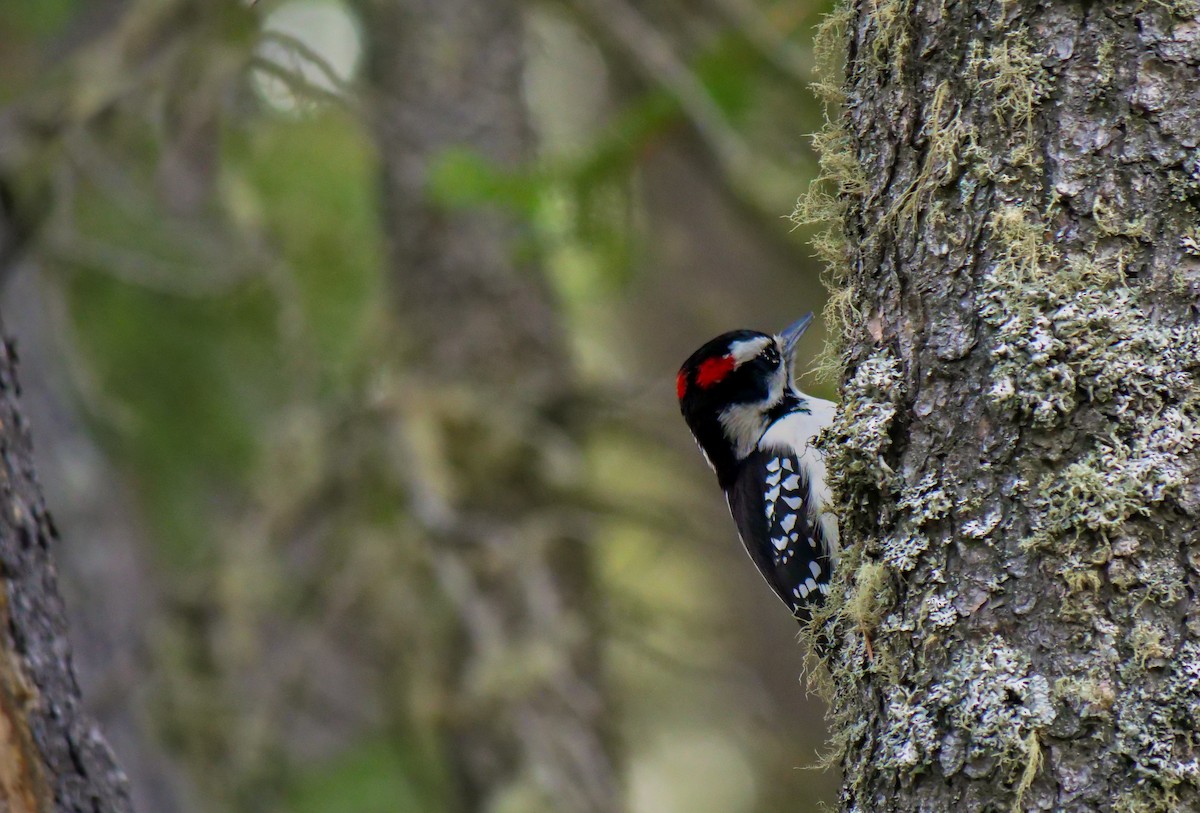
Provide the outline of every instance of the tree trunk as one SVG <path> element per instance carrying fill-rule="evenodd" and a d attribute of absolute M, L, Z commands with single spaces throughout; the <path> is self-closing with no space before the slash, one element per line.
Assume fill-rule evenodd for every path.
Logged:
<path fill-rule="evenodd" d="M 0 479 L 4 487 L 0 515 L 0 564 L 3 574 L 0 615 L 4 632 L 0 639 L 0 808 L 15 813 L 126 811 L 130 809 L 123 775 L 95 725 L 82 713 L 79 692 L 71 662 L 65 616 L 49 548 L 58 542 L 32 469 L 32 450 L 26 423 L 16 404 L 15 354 L 10 342 L 0 342 Z"/>
<path fill-rule="evenodd" d="M 440 202 L 430 186 L 437 167 L 455 159 L 511 171 L 531 160 L 533 144 L 523 101 L 523 24 L 516 0 L 372 0 L 364 3 L 368 34 L 368 68 L 378 100 L 376 132 L 383 165 L 384 228 L 389 240 L 397 321 L 406 342 L 406 390 L 422 393 L 409 422 L 414 447 L 436 448 L 437 461 L 411 459 L 413 511 L 430 541 L 434 571 L 456 616 L 459 631 L 449 666 L 447 727 L 463 809 L 603 813 L 620 807 L 608 731 L 611 714 L 602 681 L 595 588 L 587 535 L 570 515 L 561 462 L 579 454 L 580 428 L 563 417 L 576 397 L 563 338 L 551 302 L 516 219 L 497 207 Z"/>
<path fill-rule="evenodd" d="M 1200 18 L 1193 0 L 1151 2 L 858 0 L 833 21 L 846 36 L 845 108 L 822 139 L 829 176 L 842 194 L 834 200 L 815 197 L 816 214 L 837 214 L 851 249 L 826 241 L 835 265 L 832 315 L 843 321 L 845 380 L 843 414 L 826 439 L 849 545 L 825 630 L 837 641 L 831 663 L 835 735 L 844 771 L 840 808 L 857 811 L 1200 811 L 1200 603 L 1200 546 L 1194 528 L 1200 509 L 1200 327 Z"/>
<path fill-rule="evenodd" d="M 56 287 L 39 276 L 44 270 L 36 259 L 23 257 L 0 290 L 4 324 L 18 340 L 21 353 L 21 402 L 37 441 L 32 457 L 45 500 L 55 507 L 55 523 L 65 539 L 86 541 L 57 549 L 55 557 L 61 594 L 69 608 L 86 608 L 86 612 L 72 612 L 69 627 L 73 661 L 82 693 L 84 711 L 97 723 L 120 760 L 128 781 L 133 809 L 156 813 L 190 813 L 199 807 L 178 757 L 152 737 L 155 692 L 162 682 L 159 667 L 152 662 L 153 642 L 147 620 L 163 617 L 165 588 L 152 564 L 148 537 L 136 520 L 138 513 L 128 482 L 98 443 L 72 394 L 63 339 L 55 336 Z"/>

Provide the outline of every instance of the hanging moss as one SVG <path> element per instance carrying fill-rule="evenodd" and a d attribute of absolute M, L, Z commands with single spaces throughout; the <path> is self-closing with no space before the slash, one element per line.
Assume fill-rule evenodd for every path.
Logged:
<path fill-rule="evenodd" d="M 846 26 L 850 17 L 849 8 L 839 3 L 822 21 L 816 32 L 813 49 L 816 81 L 811 85 L 826 107 L 825 127 L 813 137 L 813 145 L 819 156 L 819 173 L 805 194 L 800 197 L 790 219 L 798 227 L 820 227 L 811 244 L 824 266 L 823 281 L 830 292 L 823 314 L 829 339 L 817 369 L 824 377 L 833 380 L 841 366 L 844 347 L 843 338 L 860 315 L 855 305 L 849 283 L 850 276 L 849 249 L 843 226 L 848 201 L 863 193 L 866 187 L 866 178 L 841 119 L 841 106 L 844 101 L 843 88 Z"/>

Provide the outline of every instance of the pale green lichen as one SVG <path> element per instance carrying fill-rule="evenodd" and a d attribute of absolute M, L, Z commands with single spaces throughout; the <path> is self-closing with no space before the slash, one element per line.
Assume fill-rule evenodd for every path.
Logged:
<path fill-rule="evenodd" d="M 991 400 L 997 408 L 1016 411 L 1038 430 L 1073 431 L 1083 414 L 1102 422 L 1104 433 L 1088 428 L 1087 443 L 1073 458 L 1044 474 L 1032 490 L 1032 523 L 1024 546 L 1054 552 L 1053 568 L 1074 598 L 1063 606 L 1074 620 L 1094 626 L 1102 622 L 1095 604 L 1106 584 L 1137 601 L 1173 608 L 1188 595 L 1182 565 L 1173 558 L 1138 557 L 1138 532 L 1129 525 L 1183 494 L 1200 448 L 1200 325 L 1169 326 L 1157 321 L 1153 288 L 1125 283 L 1129 252 L 1124 244 L 1104 256 L 1063 257 L 1055 250 L 1037 215 L 1027 206 L 1013 205 L 998 210 L 990 221 L 996 250 L 985 276 L 978 311 L 993 331 Z M 1173 645 L 1163 620 L 1139 619 L 1123 643 L 1129 651 L 1116 694 L 1113 678 L 1096 677 L 1060 687 L 1064 701 L 1083 715 L 1117 720 L 1117 748 L 1131 759 L 1139 781 L 1116 802 L 1115 810 L 1174 810 L 1182 787 L 1200 788 L 1196 761 L 1190 755 L 1196 743 L 1180 733 L 1195 730 L 1194 710 L 1200 707 L 1199 651 L 1187 644 L 1172 658 Z M 1097 237 L 1131 244 L 1142 237 L 1143 225 L 1118 216 L 1104 203 L 1093 209 Z M 1167 670 L 1172 674 L 1165 692 L 1161 681 L 1147 682 L 1146 672 Z"/>
<path fill-rule="evenodd" d="M 986 53 L 978 56 L 974 67 L 978 70 L 980 86 L 991 90 L 995 98 L 993 112 L 998 124 L 1027 127 L 1031 125 L 1036 104 L 1048 94 L 1048 76 L 1039 56 L 1033 53 L 1023 31 L 1014 31 L 1001 40 L 988 46 Z"/>
<path fill-rule="evenodd" d="M 990 535 L 1000 524 L 1003 518 L 1002 510 L 996 509 L 981 517 L 963 522 L 959 532 L 965 537 L 975 539 L 981 539 Z"/>
<path fill-rule="evenodd" d="M 850 326 L 862 324 L 850 284 L 849 246 L 844 233 L 844 221 L 850 201 L 866 192 L 867 181 L 843 122 L 845 41 L 851 11 L 844 5 L 840 5 L 822 19 L 815 35 L 813 51 L 816 81 L 811 86 L 825 105 L 825 122 L 822 130 L 813 137 L 813 145 L 818 155 L 820 171 L 806 193 L 798 201 L 790 219 L 797 226 L 820 226 L 811 243 L 818 258 L 824 266 L 823 280 L 829 292 L 823 315 L 828 337 L 826 348 L 817 365 L 818 373 L 832 381 L 841 368 L 844 343 Z"/>
<path fill-rule="evenodd" d="M 1157 418 L 1158 426 L 1128 442 L 1118 440 L 1103 442 L 1077 462 L 1044 477 L 1037 491 L 1034 529 L 1025 546 L 1041 546 L 1065 535 L 1077 535 L 1086 529 L 1105 535 L 1118 531 L 1133 515 L 1148 513 L 1151 507 L 1176 494 L 1187 481 L 1188 468 L 1183 459 L 1197 444 L 1194 421 L 1184 418 L 1179 409 L 1169 409 Z"/>
<path fill-rule="evenodd" d="M 1181 166 L 1170 169 L 1167 175 L 1168 189 L 1172 200 L 1176 202 L 1187 202 L 1200 192 L 1200 150 L 1195 150 L 1191 156 L 1183 161 Z"/>
<path fill-rule="evenodd" d="M 1169 640 L 1167 632 L 1163 627 L 1150 621 L 1142 619 L 1136 623 L 1129 637 L 1129 642 L 1133 649 L 1135 660 L 1140 668 L 1145 669 L 1154 662 L 1161 661 L 1172 654 L 1168 646 Z"/>
<path fill-rule="evenodd" d="M 921 166 L 911 183 L 895 199 L 888 211 L 874 226 L 875 233 L 886 229 L 899 230 L 903 225 L 912 223 L 921 211 L 927 211 L 930 218 L 945 217 L 939 207 L 931 204 L 934 190 L 953 182 L 957 177 L 965 155 L 969 153 L 969 146 L 975 142 L 976 132 L 963 122 L 949 82 L 942 82 L 934 91 L 922 118 L 923 122 L 918 135 L 918 143 L 924 148 Z"/>
<path fill-rule="evenodd" d="M 1025 546 L 1043 546 L 1090 531 L 1108 537 L 1132 518 L 1176 495 L 1187 480 L 1188 457 L 1199 443 L 1200 393 L 1193 372 L 1200 367 L 1200 327 L 1166 327 L 1155 324 L 1136 291 L 1124 285 L 1120 267 L 1105 266 L 1084 257 L 1064 261 L 1044 236 L 1035 216 L 1026 207 L 1012 206 L 999 210 L 990 221 L 998 251 L 985 276 L 978 312 L 994 330 L 992 400 L 1000 408 L 1014 408 L 1040 429 L 1059 426 L 1085 402 L 1109 414 L 1112 431 L 1068 465 L 1043 477 L 1036 490 L 1033 528 Z"/>
<path fill-rule="evenodd" d="M 922 604 L 920 616 L 927 624 L 935 628 L 948 628 L 954 625 L 959 619 L 959 614 L 953 603 L 959 594 L 952 591 L 932 593 L 927 595 Z"/>
<path fill-rule="evenodd" d="M 843 655 L 847 666 L 860 676 L 868 670 L 883 676 L 893 674 L 895 669 L 894 658 L 876 648 L 873 659 L 868 652 L 868 641 L 880 624 L 884 609 L 892 603 L 894 595 L 886 567 L 880 562 L 864 558 L 863 545 L 856 545 L 843 552 L 828 600 L 814 612 L 813 622 L 802 630 L 801 636 L 809 641 L 811 653 L 821 637 L 836 627 L 850 634 L 843 641 Z M 834 686 L 821 678 L 822 674 L 814 670 L 809 672 L 811 686 L 829 701 L 836 724 L 832 726 L 833 746 L 826 759 L 828 764 L 835 762 L 852 738 L 853 720 L 839 717 L 837 705 L 834 701 Z"/>
<path fill-rule="evenodd" d="M 1116 701 L 1116 697 L 1111 680 L 1090 676 L 1071 676 L 1058 678 L 1054 684 L 1054 697 L 1063 703 L 1082 719 L 1086 720 L 1107 718 Z"/>
<path fill-rule="evenodd" d="M 915 568 L 918 558 L 929 548 L 930 540 L 926 535 L 918 531 L 909 531 L 886 537 L 883 543 L 882 561 L 889 567 L 899 572 L 906 572 Z"/>
<path fill-rule="evenodd" d="M 1181 246 L 1185 253 L 1195 257 L 1200 257 L 1200 225 L 1193 225 L 1181 238 Z"/>
<path fill-rule="evenodd" d="M 885 770 L 921 771 L 930 764 L 939 747 L 939 732 L 936 723 L 936 708 L 932 711 L 923 703 L 917 693 L 904 687 L 889 687 L 886 694 L 885 725 L 882 736 L 879 766 Z"/>
<path fill-rule="evenodd" d="M 929 522 L 945 517 L 954 505 L 954 499 L 944 488 L 937 473 L 932 471 L 926 473 L 917 484 L 904 488 L 897 503 L 898 510 L 908 512 L 908 520 L 915 526 L 920 527 Z"/>
<path fill-rule="evenodd" d="M 1056 572 L 1063 580 L 1071 594 L 1097 593 L 1103 585 L 1102 575 L 1095 567 L 1080 559 L 1076 553 L 1070 552 L 1063 557 L 1063 561 Z M 1091 609 L 1090 605 L 1080 599 L 1064 605 L 1060 615 L 1065 620 L 1085 622 Z"/>
<path fill-rule="evenodd" d="M 1138 585 L 1144 590 L 1145 596 L 1165 606 L 1170 606 L 1188 596 L 1188 590 L 1183 569 L 1177 561 L 1170 559 L 1159 559 L 1139 560 L 1136 572 Z"/>
<path fill-rule="evenodd" d="M 1075 408 L 1075 375 L 1063 355 L 1068 349 L 1064 340 L 1054 335 L 1054 316 L 1060 308 L 1070 306 L 1079 290 L 1076 279 L 1060 279 L 1054 272 L 1064 267 L 1053 262 L 1039 228 L 1020 207 L 1006 207 L 993 214 L 990 224 L 998 247 L 993 265 L 985 275 L 979 310 L 981 317 L 996 330 L 996 340 L 992 350 L 993 382 L 988 395 L 1000 406 L 1012 405 L 1034 420 L 1035 425 L 1048 426 Z"/>
<path fill-rule="evenodd" d="M 1069 428 L 1082 407 L 1093 409 L 1111 430 L 1031 486 L 1032 526 L 1025 545 L 1054 548 L 1059 576 L 1078 599 L 1069 603 L 1074 619 L 1096 623 L 1094 603 L 1104 584 L 1103 568 L 1130 520 L 1181 494 L 1200 440 L 1200 394 L 1194 376 L 1200 368 L 1200 327 L 1162 327 L 1145 304 L 1146 291 L 1125 284 L 1126 253 L 1119 249 L 1105 259 L 1059 256 L 1033 209 L 1019 204 L 1000 208 L 990 222 L 996 250 L 986 271 L 978 311 L 993 333 L 993 404 L 1027 419 L 1033 430 Z M 903 690 L 886 680 L 889 668 L 872 668 L 887 689 L 881 764 L 902 772 L 923 772 L 938 764 L 946 777 L 968 769 L 973 777 L 996 774 L 1009 786 L 1014 810 L 1042 767 L 1041 733 L 1056 719 L 1048 684 L 1020 654 L 995 642 L 970 651 L 927 691 Z M 1120 801 L 1128 810 L 1169 809 L 1180 784 L 1195 782 L 1195 763 L 1181 758 L 1183 744 L 1172 732 L 1196 723 L 1177 711 L 1200 697 L 1180 657 L 1171 658 L 1171 641 L 1158 623 L 1143 621 L 1123 644 L 1133 650 L 1130 662 L 1140 670 L 1172 668 L 1173 711 L 1161 712 L 1161 691 L 1145 687 L 1129 698 L 1116 698 L 1111 681 L 1099 677 L 1068 686 L 1080 715 L 1120 720 L 1119 746 L 1137 764 L 1145 786 Z M 899 479 L 883 462 L 901 392 L 900 368 L 884 350 L 859 367 L 847 388 L 847 404 L 858 411 L 830 434 L 835 456 L 843 455 L 857 488 L 896 489 Z M 911 570 L 931 543 L 921 528 L 951 509 L 936 473 L 928 473 L 897 496 L 897 531 L 875 542 L 880 561 L 869 565 L 873 579 L 880 579 L 879 566 L 901 573 Z M 1142 599 L 1169 606 L 1187 595 L 1180 566 L 1155 559 L 1118 568 L 1129 589 L 1139 589 Z M 925 596 L 916 622 L 891 615 L 875 624 L 877 652 L 917 623 L 932 632 L 958 623 L 953 594 L 936 592 Z M 996 509 L 962 524 L 963 538 L 985 538 L 1001 525 L 1004 513 Z M 1113 217 L 1096 226 L 1101 236 L 1133 241 L 1139 237 L 1137 226 Z M 885 605 L 870 603 L 876 616 Z M 951 732 L 938 734 L 949 719 Z"/>
<path fill-rule="evenodd" d="M 1013 165 L 1031 165 L 1037 162 L 1036 146 L 1034 135 L 1034 116 L 1037 105 L 1049 95 L 1051 87 L 1049 75 L 1042 63 L 1042 57 L 1032 50 L 1027 30 L 1018 29 L 1008 33 L 1003 39 L 986 46 L 976 40 L 968 57 L 968 68 L 974 75 L 980 88 L 991 93 L 993 97 L 992 111 L 997 124 L 1007 129 L 1013 139 L 1008 158 Z"/>
<path fill-rule="evenodd" d="M 1028 736 L 1026 742 L 1026 748 L 1027 752 L 1026 763 L 1014 792 L 1014 799 L 1010 809 L 1010 813 L 1019 813 L 1022 809 L 1021 804 L 1024 794 L 1032 785 L 1043 765 L 1043 757 L 1039 735 L 1035 732 L 1031 732 Z"/>
<path fill-rule="evenodd" d="M 1200 2 L 1196 0 L 1146 0 L 1141 4 L 1143 8 L 1149 3 L 1165 10 L 1173 17 L 1185 20 L 1192 20 L 1200 15 Z"/>
<path fill-rule="evenodd" d="M 949 719 L 963 737 L 962 765 L 982 759 L 998 758 L 1001 775 L 1007 781 L 1012 781 L 1014 768 L 1023 768 L 1028 758 L 1028 737 L 1054 722 L 1056 715 L 1052 702 L 1049 684 L 1043 675 L 1033 672 L 1028 658 L 1022 653 L 1005 645 L 999 638 L 982 646 L 971 649 L 947 671 L 944 677 L 929 694 L 929 702 Z M 947 754 L 941 754 L 940 759 L 945 776 L 951 776 L 956 772 L 953 765 L 948 765 Z"/>
<path fill-rule="evenodd" d="M 1053 722 L 1056 716 L 1047 679 L 1034 671 L 1028 658 L 997 637 L 968 648 L 925 690 L 889 688 L 886 696 L 884 733 L 881 739 L 879 759 L 885 767 L 921 772 L 936 764 L 947 779 L 966 769 L 976 778 L 998 774 L 999 781 L 1013 786 L 1015 792 L 1027 786 L 1029 766 L 1039 760 L 1035 736 Z"/>
<path fill-rule="evenodd" d="M 1147 236 L 1147 225 L 1145 216 L 1127 220 L 1123 219 L 1119 208 L 1107 202 L 1101 195 L 1097 195 L 1093 202 L 1092 217 L 1102 235 L 1109 236 L 1121 236 L 1139 239 Z"/>
<path fill-rule="evenodd" d="M 833 423 L 822 432 L 818 441 L 826 455 L 831 485 L 839 495 L 839 502 L 846 503 L 862 483 L 873 483 L 878 489 L 891 488 L 896 475 L 882 458 L 892 445 L 891 431 L 892 423 L 905 392 L 905 387 L 897 359 L 887 349 L 879 349 L 859 365 L 850 381 L 845 385 L 842 406 Z"/>
<path fill-rule="evenodd" d="M 852 14 L 849 4 L 837 3 L 831 11 L 822 18 L 815 31 L 812 50 L 815 81 L 810 86 L 827 105 L 826 114 L 835 117 L 840 114 L 845 98 L 845 68 L 846 34 Z"/>
<path fill-rule="evenodd" d="M 1180 788 L 1200 789 L 1200 764 L 1196 756 L 1196 732 L 1200 727 L 1200 643 L 1189 641 L 1181 646 L 1168 665 L 1169 673 L 1164 685 L 1135 679 L 1128 682 L 1130 689 L 1117 698 L 1117 749 L 1131 760 L 1134 781 L 1123 794 L 1114 809 L 1132 811 L 1159 811 L 1178 810 L 1178 795 Z M 1130 665 L 1140 670 L 1142 665 Z"/>
<path fill-rule="evenodd" d="M 994 369 L 991 396 L 998 405 L 1013 404 L 1039 427 L 1055 426 L 1083 400 L 1106 401 L 1121 391 L 1136 394 L 1155 388 L 1165 375 L 1167 384 L 1178 384 L 1177 354 L 1171 351 L 1178 332 L 1151 329 L 1131 289 L 1121 286 L 1120 269 L 1078 257 L 1062 260 L 1044 235 L 1036 217 L 1026 207 L 1010 206 L 998 210 L 989 221 L 998 250 L 985 276 L 979 311 L 984 320 L 997 331 L 992 354 Z"/>
<path fill-rule="evenodd" d="M 888 594 L 886 569 L 878 562 L 866 561 L 859 565 L 855 573 L 853 591 L 849 596 L 845 605 L 845 615 L 861 630 L 871 630 L 878 624 L 881 614 L 881 609 Z"/>
<path fill-rule="evenodd" d="M 909 23 L 913 5 L 912 0 L 872 0 L 862 6 L 863 17 L 874 24 L 874 33 L 870 53 L 870 64 L 877 70 L 892 70 L 898 78 L 904 74 L 904 59 L 910 48 L 911 42 L 911 29 Z"/>

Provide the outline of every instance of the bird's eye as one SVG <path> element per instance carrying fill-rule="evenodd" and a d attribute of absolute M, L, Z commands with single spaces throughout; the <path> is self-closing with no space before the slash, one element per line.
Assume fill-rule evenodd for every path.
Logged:
<path fill-rule="evenodd" d="M 764 356 L 767 362 L 772 365 L 777 365 L 780 360 L 780 355 L 776 346 L 772 344 L 765 349 Z"/>

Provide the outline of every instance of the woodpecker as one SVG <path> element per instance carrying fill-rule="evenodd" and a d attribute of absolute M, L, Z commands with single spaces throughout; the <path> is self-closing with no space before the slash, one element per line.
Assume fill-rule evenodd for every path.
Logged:
<path fill-rule="evenodd" d="M 811 312 L 776 336 L 752 330 L 729 331 L 707 342 L 689 357 L 677 373 L 677 394 L 683 416 L 704 457 L 717 476 L 744 547 L 774 592 L 803 624 L 827 595 L 837 553 L 838 531 L 835 517 L 827 511 L 829 496 L 822 453 L 813 445 L 814 436 L 833 419 L 835 404 L 804 394 L 795 384 L 791 361 L 799 339 L 813 319 Z"/>

